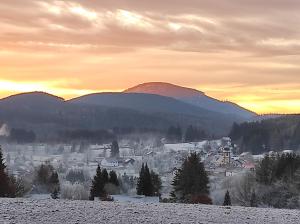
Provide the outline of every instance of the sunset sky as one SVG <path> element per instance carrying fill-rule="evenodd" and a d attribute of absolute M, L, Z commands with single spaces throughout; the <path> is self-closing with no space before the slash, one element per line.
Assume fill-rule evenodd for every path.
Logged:
<path fill-rule="evenodd" d="M 31 0 L 0 0 L 0 98 L 16 93 L 32 91 L 44 91 L 68 98 L 92 92 L 109 91 L 120 91 L 141 83 L 153 81 L 168 82 L 204 91 L 208 95 L 223 100 L 230 100 L 258 113 L 300 113 L 300 0 L 123 0 L 83 0 L 79 1 Z"/>

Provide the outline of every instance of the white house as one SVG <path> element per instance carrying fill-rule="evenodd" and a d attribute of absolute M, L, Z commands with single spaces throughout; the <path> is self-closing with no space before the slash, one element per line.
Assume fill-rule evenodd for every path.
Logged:
<path fill-rule="evenodd" d="M 117 159 L 111 158 L 104 158 L 101 162 L 101 166 L 106 167 L 118 167 L 119 165 L 119 163 Z"/>

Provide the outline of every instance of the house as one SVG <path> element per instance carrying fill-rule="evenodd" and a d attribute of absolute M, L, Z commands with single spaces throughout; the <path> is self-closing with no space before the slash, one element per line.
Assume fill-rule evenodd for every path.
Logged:
<path fill-rule="evenodd" d="M 285 150 L 281 153 L 284 154 L 293 154 L 295 152 L 292 150 Z"/>
<path fill-rule="evenodd" d="M 255 164 L 251 162 L 246 161 L 243 165 L 243 168 L 246 169 L 251 170 L 249 171 L 254 171 L 255 169 Z"/>
<path fill-rule="evenodd" d="M 132 158 L 130 158 L 123 161 L 124 166 L 125 165 L 127 165 L 131 164 L 131 165 L 135 163 L 135 160 Z"/>
<path fill-rule="evenodd" d="M 101 162 L 101 166 L 106 167 L 118 167 L 119 165 L 119 163 L 117 159 L 113 158 L 104 158 Z"/>
<path fill-rule="evenodd" d="M 146 153 L 146 156 L 153 156 L 154 154 L 154 152 L 152 151 L 150 151 Z"/>

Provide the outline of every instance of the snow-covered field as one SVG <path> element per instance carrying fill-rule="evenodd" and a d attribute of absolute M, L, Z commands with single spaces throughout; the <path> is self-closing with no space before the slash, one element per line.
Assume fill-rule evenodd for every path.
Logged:
<path fill-rule="evenodd" d="M 170 204 L 155 204 L 129 203 L 78 201 L 47 200 L 11 199 L 0 199 L 0 223 L 3 224 L 32 224 L 37 223 L 44 224 L 79 223 L 89 224 L 92 223 L 106 223 L 104 224 L 117 223 L 135 224 L 142 223 L 219 223 L 225 224 L 229 223 L 233 224 L 236 223 L 240 224 L 245 223 L 277 223 L 283 224 L 287 223 L 296 224 L 300 223 L 300 210 L 294 210 L 258 209 L 254 208 L 236 207 L 228 208 L 216 206 L 194 205 Z"/>

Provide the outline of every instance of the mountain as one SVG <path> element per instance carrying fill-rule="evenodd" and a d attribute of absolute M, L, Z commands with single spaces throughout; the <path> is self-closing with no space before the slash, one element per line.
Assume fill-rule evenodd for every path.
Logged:
<path fill-rule="evenodd" d="M 234 103 L 225 101 L 225 102 L 215 99 L 206 95 L 202 92 L 194 89 L 183 87 L 167 83 L 157 82 L 151 82 L 149 83 L 145 83 L 128 89 L 123 92 L 126 93 L 137 93 L 154 94 L 174 98 L 201 108 L 225 114 L 230 114 L 238 116 L 244 119 L 250 119 L 258 114 L 256 114 Z"/>
<path fill-rule="evenodd" d="M 206 116 L 210 116 L 211 111 L 197 107 L 175 99 L 174 98 L 157 95 L 153 94 L 135 93 L 94 93 L 96 94 L 91 94 L 72 99 L 69 102 L 77 104 L 93 105 L 113 107 L 126 108 L 149 113 L 165 113 L 172 113 L 193 115 L 197 116 L 201 115 Z"/>
<path fill-rule="evenodd" d="M 3 106 L 4 104 L 8 106 L 12 105 L 10 106 L 17 105 L 24 108 L 35 107 L 37 106 L 45 108 L 50 107 L 54 105 L 61 105 L 64 103 L 64 99 L 60 97 L 43 92 L 30 92 L 26 93 L 23 93 L 14 95 L 4 98 L 0 100 L 0 101 Z"/>
<path fill-rule="evenodd" d="M 60 131 L 81 129 L 92 130 L 120 128 L 133 130 L 153 130 L 164 131 L 172 125 L 179 125 L 185 128 L 189 125 L 194 125 L 204 130 L 209 134 L 217 136 L 227 135 L 234 122 L 241 123 L 254 114 L 231 103 L 225 103 L 211 98 L 199 91 L 192 89 L 177 86 L 165 83 L 149 83 L 143 84 L 120 93 L 99 93 L 91 94 L 68 100 L 47 93 L 39 92 L 33 92 L 14 95 L 0 100 L 0 124 L 6 124 L 11 128 L 18 128 L 35 131 L 39 135 L 44 137 L 57 135 Z"/>
<path fill-rule="evenodd" d="M 228 129 L 232 126 L 233 122 L 239 122 L 244 119 L 228 114 L 224 114 L 207 110 L 173 98 L 153 94 L 137 93 L 97 93 L 76 98 L 69 101 L 70 103 L 80 105 L 93 105 L 109 107 L 130 109 L 151 115 L 154 115 L 162 119 L 167 120 L 174 124 L 179 124 L 183 126 L 192 125 L 192 124 L 201 127 L 209 133 L 220 134 L 227 134 Z"/>
<path fill-rule="evenodd" d="M 57 138 L 61 131 L 84 129 L 88 130 L 111 129 L 115 127 L 122 128 L 136 128 L 163 129 L 172 124 L 172 121 L 148 114 L 137 111 L 124 108 L 110 107 L 91 105 L 87 105 L 73 104 L 63 99 L 46 93 L 38 92 L 33 92 L 31 93 L 27 93 L 15 95 L 2 99 L 0 99 L 0 124 L 6 124 L 11 128 L 19 128 L 27 130 L 33 130 L 41 139 Z"/>
<path fill-rule="evenodd" d="M 6 124 L 11 128 L 15 128 L 29 130 L 33 130 L 37 135 L 39 139 L 55 139 L 60 136 L 60 132 L 83 129 L 86 130 L 98 130 L 102 129 L 109 130 L 115 128 L 141 130 L 149 130 L 164 131 L 172 125 L 180 125 L 183 127 L 190 125 L 195 125 L 205 130 L 207 133 L 215 135 L 226 135 L 229 131 L 233 123 L 243 121 L 236 117 L 206 110 L 178 100 L 173 98 L 150 94 L 130 93 L 108 93 L 92 94 L 73 99 L 68 101 L 56 96 L 41 92 L 30 92 L 11 96 L 0 100 L 0 124 Z"/>

